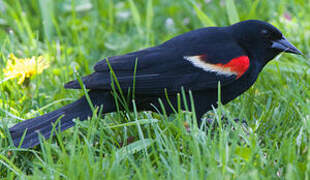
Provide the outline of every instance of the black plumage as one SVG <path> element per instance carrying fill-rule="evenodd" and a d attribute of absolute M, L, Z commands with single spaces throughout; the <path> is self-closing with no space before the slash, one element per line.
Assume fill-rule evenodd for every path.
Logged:
<path fill-rule="evenodd" d="M 193 94 L 195 110 L 198 122 L 204 113 L 217 105 L 218 82 L 221 82 L 221 93 L 222 103 L 225 104 L 238 96 L 248 89 L 255 81 L 262 68 L 272 59 L 281 52 L 287 52 L 301 54 L 293 45 L 289 43 L 278 29 L 268 23 L 256 20 L 249 20 L 226 27 L 209 27 L 187 32 L 157 46 L 119 56 L 109 57 L 97 63 L 94 68 L 95 72 L 82 78 L 84 85 L 89 91 L 90 98 L 95 106 L 103 105 L 103 113 L 116 111 L 112 92 L 111 66 L 123 91 L 126 92 L 133 87 L 135 80 L 135 101 L 139 110 L 155 110 L 154 106 L 159 107 L 158 98 L 162 100 L 168 114 L 174 113 L 165 96 L 166 91 L 173 106 L 177 105 L 176 94 L 180 92 L 183 87 L 187 93 L 190 89 Z M 39 143 L 38 132 L 46 138 L 50 137 L 52 125 L 60 117 L 60 122 L 57 127 L 64 130 L 74 125 L 73 118 L 83 120 L 92 115 L 91 109 L 84 96 L 77 101 L 53 112 L 19 123 L 9 129 L 15 145 L 19 144 L 23 131 L 28 130 L 21 147 L 29 148 Z M 81 87 L 78 80 L 65 84 L 65 88 L 77 89 Z"/>

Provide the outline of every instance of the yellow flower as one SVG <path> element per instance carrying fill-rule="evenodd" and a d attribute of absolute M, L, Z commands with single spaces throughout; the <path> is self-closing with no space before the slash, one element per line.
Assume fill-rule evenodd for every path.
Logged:
<path fill-rule="evenodd" d="M 50 66 L 48 62 L 44 60 L 43 56 L 28 58 L 23 58 L 25 59 L 15 57 L 15 55 L 11 53 L 9 56 L 9 59 L 6 65 L 6 67 L 3 71 L 6 78 L 6 79 L 19 78 L 18 83 L 19 84 L 23 83 L 26 78 L 30 78 L 32 76 L 36 74 L 39 74 L 43 72 L 43 70 Z"/>

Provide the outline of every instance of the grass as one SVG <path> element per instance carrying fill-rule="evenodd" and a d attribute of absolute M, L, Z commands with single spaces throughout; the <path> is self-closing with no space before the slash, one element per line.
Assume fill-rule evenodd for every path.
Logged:
<path fill-rule="evenodd" d="M 310 179 L 310 85 L 309 56 L 310 0 L 284 0 L 280 1 L 258 0 L 235 0 L 190 1 L 151 0 L 147 1 L 77 0 L 66 1 L 56 0 L 35 1 L 0 0 L 0 69 L 5 67 L 8 55 L 13 52 L 17 57 L 45 56 L 50 62 L 51 66 L 41 74 L 32 78 L 28 86 L 17 85 L 17 79 L 0 83 L 0 177 L 10 179 L 61 179 L 202 179 Z M 93 65 L 102 58 L 125 53 L 158 44 L 178 34 L 194 29 L 210 25 L 224 26 L 240 20 L 261 19 L 272 23 L 281 29 L 291 42 L 297 46 L 306 56 L 302 57 L 283 54 L 267 65 L 252 88 L 237 99 L 207 114 L 219 122 L 204 132 L 192 123 L 193 118 L 190 112 L 180 112 L 170 117 L 160 114 L 148 112 L 114 113 L 108 115 L 103 119 L 94 116 L 91 121 L 77 122 L 77 126 L 62 133 L 33 149 L 25 149 L 15 148 L 8 140 L 7 128 L 18 122 L 56 109 L 78 98 L 84 91 L 65 90 L 62 85 L 69 80 L 75 79 L 77 74 L 84 75 L 91 73 Z M 247 120 L 248 126 L 232 122 L 235 117 Z M 226 114 L 228 123 L 221 124 L 220 114 Z M 0 80 L 4 79 L 3 71 L 0 71 Z M 184 122 L 189 124 L 186 129 Z M 129 122 L 123 117 L 129 117 Z"/>

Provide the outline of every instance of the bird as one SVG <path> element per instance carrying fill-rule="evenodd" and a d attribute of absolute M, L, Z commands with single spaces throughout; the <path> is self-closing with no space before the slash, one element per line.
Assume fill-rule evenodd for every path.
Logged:
<path fill-rule="evenodd" d="M 178 99 L 177 95 L 181 92 L 185 92 L 185 100 L 181 99 L 181 108 L 186 109 L 185 101 L 190 102 L 189 110 L 194 110 L 199 125 L 204 113 L 218 106 L 218 95 L 220 91 L 221 103 L 226 104 L 246 91 L 254 84 L 265 65 L 282 52 L 302 55 L 302 52 L 289 42 L 279 29 L 267 22 L 259 20 L 247 20 L 223 27 L 206 27 L 190 31 L 172 38 L 158 45 L 126 54 L 105 58 L 95 64 L 93 73 L 78 80 L 74 80 L 67 83 L 63 87 L 70 89 L 79 89 L 84 88 L 88 90 L 87 94 L 74 102 L 56 110 L 40 116 L 20 122 L 9 129 L 15 147 L 32 148 L 40 143 L 39 134 L 46 139 L 51 137 L 53 126 L 58 130 L 63 131 L 75 125 L 74 119 L 86 120 L 93 115 L 93 109 L 100 106 L 102 114 L 118 111 L 117 108 L 124 109 L 122 105 L 118 108 L 115 93 L 127 92 L 132 90 L 135 107 L 140 111 L 164 111 L 169 115 L 175 112 L 174 107 L 178 107 Z M 128 108 L 132 110 L 134 104 L 129 101 Z"/>

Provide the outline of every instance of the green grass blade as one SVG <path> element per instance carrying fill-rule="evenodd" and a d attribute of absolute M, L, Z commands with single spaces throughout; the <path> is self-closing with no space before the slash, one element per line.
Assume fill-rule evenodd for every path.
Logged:
<path fill-rule="evenodd" d="M 207 27 L 210 26 L 216 26 L 216 23 L 208 16 L 195 4 L 193 2 L 193 7 L 199 19 L 203 25 Z"/>
<path fill-rule="evenodd" d="M 234 0 L 228 0 L 224 1 L 226 2 L 226 9 L 227 15 L 229 19 L 229 23 L 232 24 L 236 23 L 240 21 L 238 12 L 236 8 Z"/>
<path fill-rule="evenodd" d="M 121 161 L 126 158 L 130 155 L 134 155 L 133 154 L 143 150 L 145 149 L 154 143 L 155 142 L 151 139 L 143 139 L 145 140 L 140 140 L 130 144 L 122 148 L 116 152 L 116 160 L 117 164 Z"/>
<path fill-rule="evenodd" d="M 53 21 L 54 17 L 53 18 L 54 1 L 52 0 L 47 0 L 41 1 L 39 0 L 40 9 L 41 13 L 43 27 L 45 36 L 46 36 L 48 41 L 51 41 L 54 33 Z"/>
<path fill-rule="evenodd" d="M 261 0 L 255 0 L 252 4 L 251 9 L 250 7 L 250 11 L 247 17 L 247 19 L 253 19 L 257 18 L 257 13 L 256 15 L 257 9 L 257 7 L 259 3 Z"/>
<path fill-rule="evenodd" d="M 19 177 L 23 177 L 25 176 L 21 170 L 17 167 L 15 166 L 13 162 L 11 162 L 8 158 L 1 154 L 0 155 L 0 164 L 4 165 L 5 166 L 13 172 Z"/>
<path fill-rule="evenodd" d="M 143 33 L 141 25 L 141 17 L 137 7 L 134 1 L 133 0 L 129 0 L 129 3 L 130 7 L 134 22 L 137 28 L 139 33 L 141 34 Z"/>
<path fill-rule="evenodd" d="M 148 44 L 151 38 L 150 35 L 151 37 L 152 27 L 154 14 L 153 9 L 153 2 L 152 0 L 148 0 L 147 2 L 146 13 L 146 27 L 147 37 L 147 41 L 146 41 Z"/>

